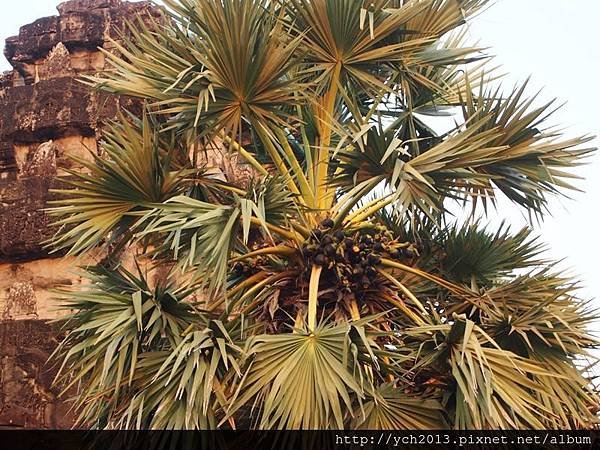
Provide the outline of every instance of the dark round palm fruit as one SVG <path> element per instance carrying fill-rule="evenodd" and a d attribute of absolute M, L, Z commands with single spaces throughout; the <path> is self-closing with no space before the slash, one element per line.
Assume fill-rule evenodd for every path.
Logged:
<path fill-rule="evenodd" d="M 363 273 L 364 272 L 362 267 L 358 266 L 359 267 L 354 267 L 352 271 L 352 274 L 356 276 L 362 275 Z"/>
<path fill-rule="evenodd" d="M 327 260 L 324 254 L 317 254 L 317 255 L 314 260 L 315 264 L 322 266 L 326 264 Z"/>
<path fill-rule="evenodd" d="M 366 234 L 362 240 L 366 245 L 371 245 L 373 242 L 373 240 L 371 236 Z"/>
<path fill-rule="evenodd" d="M 314 236 L 316 237 L 314 238 L 320 239 L 322 235 L 322 231 L 320 229 L 316 228 L 312 230 L 313 237 Z"/>
<path fill-rule="evenodd" d="M 244 269 L 244 265 L 240 262 L 238 260 L 233 266 L 233 270 L 237 273 L 235 274 L 240 274 L 242 273 Z"/>
<path fill-rule="evenodd" d="M 381 258 L 378 256 L 372 253 L 368 255 L 368 260 L 369 264 L 374 265 L 378 264 L 381 262 Z"/>
<path fill-rule="evenodd" d="M 369 276 L 371 276 L 376 275 L 377 271 L 373 266 L 367 266 L 365 269 L 365 273 Z"/>
<path fill-rule="evenodd" d="M 333 256 L 335 253 L 335 247 L 331 244 L 327 244 L 324 248 L 324 253 L 328 256 Z"/>
<path fill-rule="evenodd" d="M 373 249 L 378 252 L 380 252 L 384 251 L 384 246 L 380 243 L 382 242 L 375 242 L 374 246 L 373 244 Z"/>
<path fill-rule="evenodd" d="M 334 222 L 331 218 L 327 218 L 321 222 L 321 225 L 325 228 L 331 228 L 334 226 Z"/>
<path fill-rule="evenodd" d="M 404 249 L 404 253 L 407 258 L 411 258 L 415 256 L 415 253 L 410 249 Z"/>
<path fill-rule="evenodd" d="M 334 233 L 335 240 L 336 238 L 338 241 L 342 241 L 345 237 L 345 233 L 343 231 L 339 230 Z"/>
<path fill-rule="evenodd" d="M 354 246 L 354 241 L 350 238 L 346 238 L 344 241 L 345 246 L 348 248 L 352 248 L 353 244 Z"/>
<path fill-rule="evenodd" d="M 396 251 L 395 258 L 398 259 L 402 259 L 406 257 L 404 248 L 398 248 Z"/>
<path fill-rule="evenodd" d="M 332 237 L 329 235 L 325 235 L 322 239 L 321 243 L 324 245 L 331 244 L 333 241 Z"/>
<path fill-rule="evenodd" d="M 361 251 L 366 249 L 367 247 L 364 243 L 360 243 L 358 246 L 359 250 Z"/>

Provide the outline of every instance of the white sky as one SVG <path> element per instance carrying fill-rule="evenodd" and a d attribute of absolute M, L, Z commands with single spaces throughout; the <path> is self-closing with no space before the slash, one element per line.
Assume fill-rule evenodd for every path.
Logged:
<path fill-rule="evenodd" d="M 596 0 L 500 0 L 472 23 L 470 32 L 474 39 L 481 39 L 481 45 L 493 47 L 489 50 L 503 67 L 504 72 L 509 74 L 504 83 L 507 88 L 531 75 L 530 92 L 534 93 L 542 87 L 541 100 L 545 101 L 557 97 L 559 104 L 566 101 L 565 106 L 554 115 L 551 122 L 565 128 L 567 136 L 586 134 L 600 135 L 600 126 L 597 108 L 600 103 L 600 92 L 596 86 L 600 69 L 600 27 L 600 3 Z M 551 257 L 565 260 L 561 267 L 572 268 L 569 272 L 581 279 L 583 287 L 582 294 L 588 297 L 595 297 L 600 306 L 600 240 L 596 235 L 600 230 L 600 176 L 600 154 L 593 154 L 589 165 L 579 168 L 578 174 L 586 178 L 576 184 L 584 191 L 570 193 L 571 199 L 558 199 L 551 204 L 552 217 L 547 217 L 539 228 L 544 241 L 549 245 Z M 513 206 L 506 204 L 497 211 L 516 225 L 525 223 Z M 598 147 L 600 140 L 595 139 L 592 144 Z"/>
<path fill-rule="evenodd" d="M 549 100 L 557 96 L 560 103 L 567 101 L 566 105 L 555 114 L 553 123 L 567 128 L 568 136 L 583 134 L 600 134 L 600 125 L 596 109 L 600 103 L 600 89 L 597 85 L 600 69 L 600 2 L 596 0 L 497 0 L 493 6 L 471 23 L 470 35 L 483 46 L 490 47 L 489 53 L 496 55 L 496 62 L 503 64 L 503 72 L 509 74 L 503 83 L 507 88 L 531 75 L 530 94 L 544 87 L 540 100 Z M 579 276 L 584 287 L 582 294 L 587 297 L 596 297 L 600 307 L 600 239 L 596 233 L 600 233 L 600 175 L 600 155 L 595 154 L 587 167 L 581 168 L 578 173 L 587 179 L 577 184 L 585 193 L 572 193 L 573 200 L 563 199 L 553 201 L 551 208 L 554 217 L 547 217 L 539 228 L 543 239 L 550 248 L 550 255 L 559 259 L 566 258 L 562 267 L 571 269 L 569 273 Z M 42 17 L 56 14 L 57 0 L 22 0 L 4 3 L 0 20 L 0 44 L 9 36 L 17 34 L 20 26 Z M 518 228 L 526 222 L 516 208 L 509 204 L 501 203 L 497 216 L 504 217 Z M 10 68 L 4 58 L 0 58 L 0 72 Z M 598 139 L 593 144 L 598 145 Z"/>

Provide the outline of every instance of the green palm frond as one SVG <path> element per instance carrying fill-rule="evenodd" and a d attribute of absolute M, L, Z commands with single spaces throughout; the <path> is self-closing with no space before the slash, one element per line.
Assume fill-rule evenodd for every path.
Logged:
<path fill-rule="evenodd" d="M 535 374 L 530 377 L 545 386 L 547 390 L 537 392 L 538 401 L 557 414 L 547 414 L 544 419 L 545 426 L 552 428 L 579 427 L 589 427 L 596 421 L 595 412 L 599 401 L 580 370 L 588 371 L 595 363 L 595 358 L 588 353 L 590 349 L 596 348 L 598 339 L 590 333 L 591 326 L 597 316 L 597 312 L 588 301 L 581 300 L 576 297 L 577 286 L 570 280 L 552 273 L 550 267 L 504 282 L 499 282 L 494 286 L 486 289 L 479 299 L 469 304 L 467 308 L 471 317 L 479 322 L 502 348 L 522 357 L 531 359 L 553 374 Z"/>
<path fill-rule="evenodd" d="M 535 356 L 538 351 L 545 352 L 549 349 L 557 349 L 567 357 L 573 357 L 579 354 L 584 355 L 586 350 L 594 347 L 598 340 L 590 332 L 589 328 L 597 316 L 597 312 L 588 301 L 577 298 L 577 285 L 570 280 L 553 273 L 550 267 L 515 278 L 509 282 L 501 283 L 484 291 L 484 302 L 479 303 L 485 317 L 483 321 L 503 347 L 520 354 Z"/>
<path fill-rule="evenodd" d="M 478 95 L 472 92 L 473 88 L 467 83 L 464 103 L 462 107 L 467 126 L 476 123 L 482 130 L 496 130 L 496 135 L 489 145 L 503 149 L 489 162 L 473 168 L 477 173 L 489 176 L 489 188 L 474 190 L 478 194 L 482 194 L 482 202 L 488 196 L 494 199 L 493 186 L 515 203 L 538 215 L 545 212 L 548 194 L 555 194 L 574 188 L 568 180 L 579 178 L 567 170 L 580 165 L 593 149 L 582 146 L 591 140 L 592 136 L 584 136 L 570 139 L 562 139 L 561 133 L 555 130 L 542 128 L 542 124 L 552 113 L 551 107 L 554 101 L 532 108 L 537 95 L 530 98 L 524 97 L 527 81 L 505 98 L 498 90 L 486 92 L 481 84 Z"/>
<path fill-rule="evenodd" d="M 58 218 L 54 225 L 61 226 L 51 243 L 55 250 L 68 249 L 69 254 L 80 254 L 94 247 L 118 227 L 131 227 L 139 215 L 152 203 L 160 203 L 180 193 L 185 192 L 186 186 L 185 178 L 193 173 L 188 169 L 176 169 L 172 167 L 173 149 L 163 147 L 155 129 L 145 114 L 141 124 L 124 118 L 118 123 L 114 123 L 105 134 L 100 146 L 106 157 L 93 154 L 91 161 L 72 157 L 84 170 L 67 170 L 70 176 L 63 179 L 71 189 L 60 189 L 55 191 L 69 198 L 51 203 L 50 214 Z"/>
<path fill-rule="evenodd" d="M 588 379 L 582 375 L 581 370 L 588 371 L 594 363 L 586 359 L 576 360 L 571 360 L 551 349 L 546 351 L 542 350 L 533 359 L 553 373 L 559 373 L 564 376 L 560 378 L 546 375 L 538 375 L 537 377 L 540 383 L 549 389 L 545 392 L 538 392 L 537 397 L 544 406 L 555 413 L 546 418 L 546 427 L 552 429 L 567 429 L 572 427 L 577 429 L 594 427 L 597 421 L 598 400 L 593 388 L 590 388 Z"/>
<path fill-rule="evenodd" d="M 352 343 L 350 333 L 352 325 L 321 325 L 312 332 L 302 330 L 288 334 L 256 336 L 247 354 L 254 357 L 241 383 L 239 394 L 234 398 L 229 414 L 233 414 L 238 408 L 253 399 L 260 403 L 260 428 L 310 428 L 329 427 L 343 429 L 346 418 L 345 410 L 351 409 L 353 399 L 364 399 L 364 388 L 370 384 L 367 379 L 357 379 L 356 370 L 359 370 L 357 356 L 351 351 Z"/>
<path fill-rule="evenodd" d="M 63 381 L 65 393 L 71 386 L 80 386 L 81 391 L 76 403 L 80 410 L 78 424 L 94 422 L 107 417 L 120 406 L 134 380 L 141 354 L 147 349 L 157 348 L 178 342 L 180 334 L 195 320 L 191 305 L 181 301 L 192 293 L 188 290 L 165 284 L 150 288 L 146 277 L 134 275 L 123 268 L 109 270 L 99 266 L 89 268 L 87 272 L 91 284 L 82 290 L 61 291 L 61 307 L 68 311 L 75 311 L 67 315 L 70 332 L 55 352 L 62 357 L 63 363 L 57 376 Z M 96 426 L 107 426 L 96 422 Z"/>
<path fill-rule="evenodd" d="M 405 43 L 401 42 L 400 36 L 407 31 L 403 31 L 405 24 L 423 9 L 423 5 L 415 2 L 398 9 L 387 9 L 387 1 L 380 0 L 371 4 L 368 22 L 364 20 L 365 10 L 361 2 L 350 0 L 335 1 L 329 0 L 308 1 L 304 0 L 295 0 L 288 3 L 289 14 L 295 18 L 295 24 L 302 38 L 302 48 L 305 52 L 306 70 L 314 81 L 317 93 L 324 94 L 332 80 L 340 79 L 346 86 L 358 85 L 364 89 L 373 88 L 380 89 L 389 74 L 389 61 L 399 61 L 407 52 L 424 47 L 430 41 L 426 39 Z"/>
<path fill-rule="evenodd" d="M 542 265 L 545 260 L 537 258 L 544 249 L 535 237 L 531 238 L 532 230 L 525 227 L 515 234 L 510 234 L 510 229 L 502 223 L 494 233 L 483 228 L 479 223 L 471 224 L 467 223 L 459 227 L 456 222 L 453 226 L 443 229 L 435 239 L 436 244 L 442 253 L 439 259 L 440 267 L 446 278 L 462 284 L 490 285 L 502 277 L 510 275 L 513 271 Z"/>
<path fill-rule="evenodd" d="M 263 0 L 229 0 L 225 2 L 207 0 L 200 2 L 164 2 L 171 9 L 169 17 L 171 28 L 165 29 L 165 24 L 155 24 L 154 30 L 142 24 L 131 27 L 132 39 L 125 39 L 125 47 L 115 43 L 123 56 L 119 57 L 105 53 L 116 70 L 105 77 L 89 78 L 92 83 L 98 83 L 106 90 L 116 93 L 125 93 L 152 100 L 151 107 L 168 118 L 168 126 L 183 130 L 198 127 L 202 133 L 214 134 L 224 129 L 234 137 L 241 131 L 242 121 L 269 127 L 275 124 L 281 126 L 289 125 L 281 108 L 299 102 L 298 93 L 304 91 L 298 79 L 287 76 L 297 63 L 294 53 L 301 40 L 290 38 L 284 20 Z"/>
<path fill-rule="evenodd" d="M 425 145 L 417 155 L 408 145 L 397 137 L 396 129 L 371 126 L 366 135 L 366 144 L 348 146 L 338 152 L 340 163 L 333 184 L 351 185 L 370 180 L 385 181 L 388 188 L 396 194 L 396 203 L 405 210 L 417 207 L 424 211 L 432 209 L 443 209 L 443 198 L 460 199 L 462 188 L 474 186 L 481 189 L 488 185 L 488 175 L 476 172 L 475 168 L 495 160 L 495 156 L 503 147 L 494 147 L 490 144 L 497 137 L 495 129 L 482 131 L 475 124 L 472 128 L 455 131 L 444 140 L 432 135 L 423 138 Z M 358 143 L 358 138 L 352 139 Z"/>
<path fill-rule="evenodd" d="M 231 254 L 238 243 L 247 244 L 251 227 L 267 235 L 273 232 L 283 232 L 278 225 L 286 225 L 288 215 L 295 213 L 293 201 L 279 178 L 269 178 L 251 185 L 247 192 L 247 198 L 238 197 L 235 193 L 232 204 L 214 204 L 184 196 L 173 197 L 149 211 L 143 219 L 146 225 L 138 234 L 139 238 L 158 236 L 157 252 L 165 254 L 171 253 L 174 259 L 179 261 L 181 269 L 195 268 L 200 276 L 207 281 L 207 288 L 212 292 L 220 290 L 226 281 L 227 269 Z M 238 231 L 243 231 L 243 237 L 239 239 Z"/>
<path fill-rule="evenodd" d="M 400 97 L 406 107 L 407 112 L 412 116 L 412 106 L 419 106 L 418 97 L 422 93 L 428 91 L 437 95 L 447 96 L 452 93 L 451 85 L 446 83 L 454 78 L 440 78 L 440 74 L 444 73 L 446 69 L 471 63 L 487 58 L 479 47 L 465 45 L 465 30 L 459 28 L 469 18 L 482 9 L 488 2 L 487 0 L 464 1 L 460 0 L 435 0 L 427 2 L 419 2 L 424 8 L 407 23 L 406 29 L 411 31 L 404 36 L 404 42 L 416 41 L 428 39 L 428 44 L 418 51 L 406 55 L 395 69 L 398 75 L 395 80 L 399 87 Z M 453 70 L 458 81 L 462 77 L 459 70 Z"/>
<path fill-rule="evenodd" d="M 549 393 L 548 387 L 537 381 L 531 379 L 536 376 L 561 378 L 565 375 L 552 373 L 535 361 L 524 358 L 502 349 L 480 328 L 470 320 L 455 316 L 455 324 L 423 327 L 410 330 L 409 334 L 428 332 L 439 332 L 443 334 L 442 342 L 434 349 L 432 354 L 423 353 L 423 362 L 430 358 L 446 365 L 453 388 L 446 392 L 447 406 L 453 410 L 454 426 L 459 429 L 480 429 L 488 427 L 494 429 L 545 429 L 545 418 L 553 413 L 537 400 L 536 394 Z"/>
<path fill-rule="evenodd" d="M 225 279 L 228 260 L 235 243 L 236 236 L 241 220 L 241 210 L 233 205 L 217 205 L 197 200 L 184 196 L 177 196 L 162 204 L 157 212 L 151 210 L 148 215 L 149 221 L 144 231 L 139 236 L 143 237 L 152 234 L 161 236 L 162 243 L 158 249 L 164 252 L 172 252 L 173 258 L 179 261 L 183 270 L 196 265 L 209 282 L 208 288 L 212 291 L 219 289 Z"/>
<path fill-rule="evenodd" d="M 443 415 L 443 407 L 437 399 L 424 397 L 408 393 L 407 390 L 395 386 L 391 383 L 384 383 L 376 388 L 371 395 L 367 395 L 367 399 L 362 406 L 362 410 L 356 410 L 352 429 L 385 430 L 446 429 L 446 424 Z"/>
<path fill-rule="evenodd" d="M 159 350 L 145 353 L 140 358 L 138 371 L 132 381 L 134 394 L 126 410 L 120 411 L 121 417 L 117 427 L 124 428 L 177 429 L 214 429 L 217 425 L 217 415 L 227 404 L 223 384 L 224 378 L 228 376 L 230 368 L 238 372 L 237 359 L 241 351 L 232 340 L 229 332 L 220 321 L 210 321 L 204 328 L 184 334 L 174 346 L 168 350 Z"/>
<path fill-rule="evenodd" d="M 447 49 L 441 52 L 432 45 L 440 37 L 463 22 L 465 12 L 476 9 L 479 2 L 435 1 L 397 3 L 386 0 L 375 1 L 367 5 L 361 2 L 350 0 L 338 1 L 328 0 L 310 1 L 298 0 L 289 3 L 290 14 L 296 19 L 296 27 L 303 33 L 302 47 L 306 52 L 307 71 L 317 80 L 317 93 L 324 93 L 332 79 L 339 79 L 342 86 L 350 92 L 354 87 L 363 90 L 376 97 L 381 89 L 386 89 L 386 82 L 397 77 L 398 68 L 411 74 L 426 66 L 464 62 L 461 57 L 472 54 L 476 49 L 466 48 L 458 51 Z M 430 21 L 432 8 L 445 10 L 438 17 L 443 17 L 441 22 Z"/>

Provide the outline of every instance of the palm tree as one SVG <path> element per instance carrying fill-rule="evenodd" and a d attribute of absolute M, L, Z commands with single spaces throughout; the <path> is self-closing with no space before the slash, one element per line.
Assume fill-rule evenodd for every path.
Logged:
<path fill-rule="evenodd" d="M 120 55 L 104 52 L 113 68 L 84 82 L 104 91 L 141 98 L 145 106 L 141 118 L 126 112 L 103 134 L 102 155 L 78 162 L 87 170 L 70 172 L 52 210 L 59 228 L 52 243 L 56 252 L 103 255 L 99 264 L 86 268 L 87 289 L 63 292 L 67 335 L 55 355 L 63 360 L 59 378 L 74 396 L 80 425 L 102 428 L 256 428 L 501 429 L 578 428 L 594 426 L 599 399 L 590 369 L 598 342 L 588 329 L 596 316 L 589 302 L 577 298 L 577 282 L 561 275 L 530 228 L 491 230 L 474 217 L 482 204 L 486 214 L 499 193 L 530 214 L 533 223 L 547 212 L 548 198 L 571 188 L 571 171 L 593 150 L 583 146 L 590 137 L 567 139 L 545 124 L 553 111 L 552 102 L 538 106 L 524 84 L 505 94 L 482 48 L 465 45 L 465 23 L 486 5 L 486 0 L 165 0 L 163 21 L 131 24 L 124 44 L 114 43 Z M 217 172 L 202 162 L 214 148 L 225 150 L 249 176 Z M 448 212 L 456 204 L 474 208 L 464 222 Z M 430 120 L 449 115 L 453 124 L 442 131 Z"/>

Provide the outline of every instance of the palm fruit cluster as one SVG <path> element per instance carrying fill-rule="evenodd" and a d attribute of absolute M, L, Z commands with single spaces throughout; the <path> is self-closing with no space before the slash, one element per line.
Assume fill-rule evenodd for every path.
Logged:
<path fill-rule="evenodd" d="M 355 230 L 335 230 L 333 219 L 325 219 L 319 226 L 311 231 L 311 235 L 301 249 L 309 269 L 313 265 L 320 266 L 331 275 L 336 277 L 339 285 L 345 290 L 355 292 L 361 289 L 367 289 L 375 284 L 378 277 L 378 267 L 381 263 L 382 258 L 400 260 L 412 258 L 418 253 L 412 244 L 398 242 L 387 228 L 381 225 Z"/>
<path fill-rule="evenodd" d="M 236 277 L 240 277 L 242 276 L 247 277 L 251 275 L 256 272 L 255 267 L 254 269 L 253 265 L 239 261 L 234 263 L 232 267 L 233 273 Z"/>
<path fill-rule="evenodd" d="M 268 264 L 268 258 L 260 256 L 234 262 L 231 266 L 233 277 L 240 277 L 247 278 L 261 270 L 261 268 Z M 248 251 L 255 251 L 261 248 L 270 246 L 266 242 L 261 244 L 255 243 L 251 245 Z"/>

